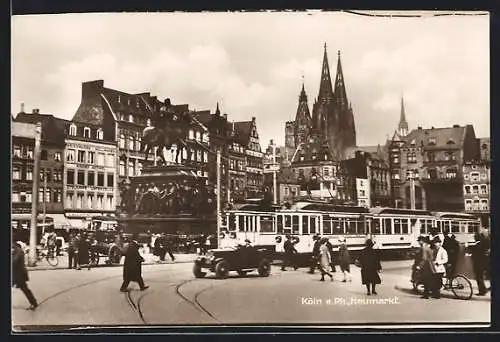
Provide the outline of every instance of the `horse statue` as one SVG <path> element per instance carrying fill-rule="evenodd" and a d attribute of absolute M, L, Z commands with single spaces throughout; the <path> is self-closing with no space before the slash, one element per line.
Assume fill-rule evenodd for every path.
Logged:
<path fill-rule="evenodd" d="M 158 147 L 157 151 L 160 155 L 163 162 L 166 163 L 163 154 L 164 149 L 170 149 L 174 143 L 177 147 L 175 159 L 176 163 L 180 163 L 178 159 L 182 148 L 186 148 L 188 154 L 187 159 L 190 160 L 191 156 L 191 152 L 186 141 L 186 139 L 190 126 L 195 123 L 201 126 L 204 130 L 208 130 L 205 126 L 200 123 L 192 113 L 186 112 L 179 115 L 175 113 L 169 113 L 172 115 L 165 117 L 163 115 L 156 125 L 151 127 L 147 127 L 143 130 L 141 152 L 145 152 L 145 158 L 147 161 L 148 155 L 152 148 Z"/>

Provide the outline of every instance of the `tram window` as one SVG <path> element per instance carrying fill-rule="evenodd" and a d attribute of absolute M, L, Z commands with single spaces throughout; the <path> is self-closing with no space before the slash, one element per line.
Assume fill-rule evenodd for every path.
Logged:
<path fill-rule="evenodd" d="M 440 228 L 438 232 L 440 233 L 446 230 L 449 231 L 450 229 L 450 221 L 444 221 L 441 228 L 443 229 L 441 230 Z"/>
<path fill-rule="evenodd" d="M 462 221 L 464 222 L 460 222 L 460 233 L 465 233 L 467 232 L 467 228 L 468 222 L 466 221 Z"/>
<path fill-rule="evenodd" d="M 341 222 L 339 218 L 333 218 L 331 219 L 332 229 L 332 234 L 337 235 L 341 235 L 344 233 L 343 230 L 343 223 Z"/>
<path fill-rule="evenodd" d="M 365 222 L 363 220 L 359 219 L 358 221 L 357 219 L 357 226 L 356 233 L 361 235 L 365 235 L 368 233 L 365 230 Z"/>
<path fill-rule="evenodd" d="M 459 222 L 457 221 L 451 221 L 451 231 L 452 233 L 456 233 L 460 232 Z"/>
<path fill-rule="evenodd" d="M 227 217 L 226 215 L 222 215 L 221 218 L 221 225 L 225 227 L 226 225 L 227 227 Z"/>
<path fill-rule="evenodd" d="M 232 231 L 236 230 L 236 218 L 234 214 L 230 214 L 229 217 L 229 222 L 228 227 L 230 231 Z"/>
<path fill-rule="evenodd" d="M 238 219 L 239 231 L 242 232 L 246 230 L 244 228 L 245 224 L 245 216 L 239 216 Z"/>
<path fill-rule="evenodd" d="M 373 221 L 372 234 L 378 235 L 381 234 L 381 219 L 377 218 L 376 217 Z"/>
<path fill-rule="evenodd" d="M 479 223 L 477 222 L 470 222 L 468 225 L 468 233 L 476 233 L 478 231 Z"/>
<path fill-rule="evenodd" d="M 310 227 L 309 225 L 310 230 L 310 234 L 315 234 L 316 232 L 316 218 L 314 217 L 310 217 Z"/>
<path fill-rule="evenodd" d="M 272 233 L 274 232 L 272 218 L 270 217 L 261 217 L 260 220 L 260 232 L 263 233 Z"/>
<path fill-rule="evenodd" d="M 326 235 L 332 234 L 332 223 L 330 219 L 330 218 L 325 216 L 324 218 L 323 216 L 323 234 Z"/>
<path fill-rule="evenodd" d="M 353 219 L 347 219 L 347 234 L 356 234 L 356 221 Z"/>
<path fill-rule="evenodd" d="M 291 228 L 291 216 L 289 215 L 285 215 L 284 218 L 285 219 L 284 223 L 284 227 L 287 228 Z"/>
<path fill-rule="evenodd" d="M 282 234 L 283 232 L 283 216 L 279 215 L 277 217 L 277 232 L 278 234 Z"/>
<path fill-rule="evenodd" d="M 387 235 L 392 234 L 392 219 L 388 218 L 387 218 L 383 220 L 385 221 L 384 222 L 383 233 L 381 234 L 385 234 Z"/>
<path fill-rule="evenodd" d="M 437 227 L 438 231 L 443 231 L 442 228 L 442 222 L 441 221 L 437 221 Z"/>
<path fill-rule="evenodd" d="M 302 219 L 302 234 L 306 235 L 309 234 L 308 224 L 309 216 L 303 216 Z"/>
<path fill-rule="evenodd" d="M 402 235 L 403 234 L 409 234 L 409 230 L 408 219 L 405 219 L 401 220 Z"/>
<path fill-rule="evenodd" d="M 399 219 L 394 219 L 394 234 L 401 234 L 401 223 Z"/>
<path fill-rule="evenodd" d="M 293 216 L 293 220 L 292 231 L 293 234 L 299 234 L 299 217 L 297 216 Z"/>

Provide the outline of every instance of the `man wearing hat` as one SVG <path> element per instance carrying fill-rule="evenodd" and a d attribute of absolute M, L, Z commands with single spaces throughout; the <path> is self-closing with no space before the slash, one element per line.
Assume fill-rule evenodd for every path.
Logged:
<path fill-rule="evenodd" d="M 428 299 L 431 291 L 433 291 L 435 295 L 435 270 L 433 252 L 430 246 L 431 243 L 429 237 L 426 236 L 421 239 L 422 247 L 422 259 L 420 263 L 417 267 L 417 271 L 421 272 L 422 280 L 424 287 L 424 293 L 422 298 Z"/>
<path fill-rule="evenodd" d="M 21 290 L 24 294 L 28 300 L 30 304 L 29 310 L 35 310 L 38 306 L 37 300 L 35 298 L 32 292 L 29 288 L 27 284 L 28 280 L 29 280 L 28 273 L 25 263 L 25 256 L 20 244 L 14 241 L 12 248 L 12 286 L 15 286 Z"/>
<path fill-rule="evenodd" d="M 286 240 L 283 245 L 284 249 L 284 258 L 281 269 L 282 271 L 286 271 L 286 267 L 289 266 L 293 266 L 294 270 L 297 270 L 297 266 L 295 262 L 295 258 L 294 255 L 296 252 L 294 245 L 291 239 L 291 236 L 287 234 L 286 236 Z"/>
<path fill-rule="evenodd" d="M 318 264 L 320 248 L 321 244 L 320 238 L 318 234 L 314 234 L 313 239 L 314 243 L 312 252 L 311 263 L 309 273 L 313 275 Z"/>
<path fill-rule="evenodd" d="M 440 298 L 440 290 L 442 286 L 442 279 L 446 271 L 445 265 L 448 263 L 448 255 L 446 251 L 442 246 L 442 242 L 439 236 L 436 236 L 433 240 L 435 255 L 434 261 L 435 271 L 434 277 L 435 275 L 434 291 L 433 298 Z"/>
<path fill-rule="evenodd" d="M 128 292 L 127 287 L 131 281 L 138 283 L 141 291 L 146 290 L 150 286 L 146 286 L 142 277 L 142 263 L 144 259 L 139 253 L 138 244 L 137 240 L 138 236 L 135 232 L 131 240 L 126 248 L 124 265 L 123 268 L 123 282 L 120 288 L 120 292 Z"/>
<path fill-rule="evenodd" d="M 419 246 L 414 257 L 414 262 L 412 266 L 412 268 L 411 281 L 416 284 L 417 284 L 421 281 L 420 277 L 419 272 L 417 272 L 417 268 L 420 264 L 422 260 L 423 246 L 423 236 L 419 236 L 417 239 Z"/>

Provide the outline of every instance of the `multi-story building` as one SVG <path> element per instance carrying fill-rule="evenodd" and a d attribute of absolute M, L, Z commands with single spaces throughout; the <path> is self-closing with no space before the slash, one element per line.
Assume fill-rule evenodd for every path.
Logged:
<path fill-rule="evenodd" d="M 92 216 L 114 214 L 116 209 L 117 189 L 117 150 L 115 136 L 115 125 L 110 117 L 111 113 L 104 112 L 99 119 L 89 121 L 85 114 L 80 111 L 80 107 L 69 126 L 66 137 L 66 147 L 64 159 L 65 173 L 63 177 L 64 191 L 64 202 L 65 216 L 73 227 L 86 228 Z M 105 124 L 111 122 L 110 126 Z"/>
<path fill-rule="evenodd" d="M 291 167 L 296 176 L 301 188 L 301 197 L 308 197 L 314 199 L 322 199 L 341 202 L 351 201 L 351 193 L 345 189 L 346 181 L 346 176 L 341 166 L 341 162 L 334 158 L 330 149 L 328 143 L 320 144 L 317 141 L 299 146 L 291 163 Z"/>
<path fill-rule="evenodd" d="M 477 141 L 472 125 L 463 126 L 455 125 L 452 127 L 424 129 L 420 127 L 410 132 L 405 139 L 402 149 L 400 175 L 401 182 L 400 195 L 403 200 L 405 207 L 410 207 L 411 199 L 411 186 L 415 186 L 415 207 L 429 210 L 464 211 L 463 186 L 463 164 L 468 161 L 477 159 L 479 151 Z"/>
<path fill-rule="evenodd" d="M 31 212 L 32 203 L 34 156 L 34 151 L 36 132 L 36 125 L 31 123 L 17 122 L 13 121 L 11 129 L 12 139 L 12 152 L 11 156 L 12 162 L 12 191 L 11 195 L 12 209 L 12 214 L 25 214 L 29 216 Z M 23 227 L 18 226 L 19 221 L 13 220 L 13 228 L 20 228 L 29 229 L 27 224 Z"/>
<path fill-rule="evenodd" d="M 50 217 L 53 221 L 55 228 L 64 228 L 68 226 L 68 222 L 64 219 L 63 194 L 63 185 L 64 165 L 63 158 L 65 146 L 65 131 L 68 121 L 63 119 L 57 118 L 50 114 L 40 114 L 39 109 L 34 109 L 32 113 L 26 113 L 22 111 L 17 115 L 15 121 L 19 123 L 34 124 L 41 123 L 40 171 L 39 178 L 39 197 L 38 201 L 39 205 L 39 211 Z M 32 183 L 32 167 L 30 165 L 27 176 Z M 32 155 L 33 151 L 29 153 Z"/>
<path fill-rule="evenodd" d="M 263 187 L 263 154 L 260 145 L 256 122 L 256 118 L 253 116 L 251 121 L 235 122 L 235 128 L 234 133 L 236 141 L 245 148 L 246 163 L 245 164 L 246 171 L 245 192 L 245 198 L 259 197 L 262 195 Z"/>
<path fill-rule="evenodd" d="M 363 206 L 392 206 L 391 192 L 391 172 L 388 164 L 380 146 L 377 146 L 377 152 L 356 151 L 354 157 L 343 161 L 343 168 L 349 177 L 351 182 L 348 182 L 354 186 L 349 186 L 352 199 Z M 365 200 L 368 196 L 369 200 Z"/>
<path fill-rule="evenodd" d="M 480 152 L 480 156 L 479 160 L 468 161 L 463 164 L 464 202 L 465 212 L 478 215 L 481 219 L 483 227 L 490 228 L 491 203 L 491 167 L 490 144 L 490 138 L 480 138 L 478 140 Z"/>

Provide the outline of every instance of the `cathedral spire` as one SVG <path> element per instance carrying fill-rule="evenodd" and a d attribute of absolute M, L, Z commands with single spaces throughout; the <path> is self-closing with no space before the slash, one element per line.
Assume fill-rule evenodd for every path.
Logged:
<path fill-rule="evenodd" d="M 400 121 L 398 127 L 398 129 L 400 136 L 404 137 L 405 136 L 408 134 L 408 124 L 406 120 L 406 117 L 404 103 L 404 99 L 402 96 L 401 101 L 401 106 Z"/>
<path fill-rule="evenodd" d="M 318 99 L 319 102 L 325 101 L 333 98 L 333 94 L 332 85 L 329 68 L 328 58 L 327 53 L 326 43 L 325 41 L 324 50 L 324 54 L 322 68 L 321 78 Z"/>
<path fill-rule="evenodd" d="M 219 102 L 217 102 L 216 112 L 215 113 L 216 115 L 220 115 Z"/>
<path fill-rule="evenodd" d="M 302 76 L 302 87 L 301 92 L 299 96 L 299 102 L 304 102 L 304 100 L 307 104 L 307 95 L 305 91 L 304 78 L 304 76 Z"/>
<path fill-rule="evenodd" d="M 335 81 L 334 96 L 336 103 L 340 105 L 341 107 L 348 106 L 348 102 L 346 92 L 342 67 L 340 55 L 341 54 L 340 49 L 337 54 L 338 54 L 337 72 Z"/>

